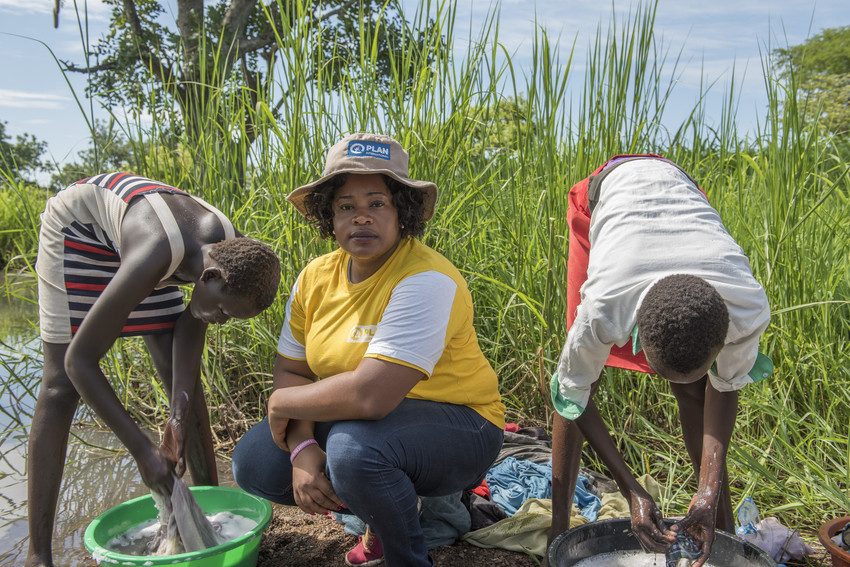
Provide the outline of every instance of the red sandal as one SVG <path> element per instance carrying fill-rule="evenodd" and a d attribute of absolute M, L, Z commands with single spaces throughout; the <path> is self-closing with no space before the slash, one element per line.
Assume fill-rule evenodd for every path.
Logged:
<path fill-rule="evenodd" d="M 379 565 L 384 562 L 384 555 L 382 545 L 378 537 L 367 527 L 366 533 L 358 539 L 358 543 L 350 550 L 345 554 L 345 563 L 351 567 L 369 567 Z"/>

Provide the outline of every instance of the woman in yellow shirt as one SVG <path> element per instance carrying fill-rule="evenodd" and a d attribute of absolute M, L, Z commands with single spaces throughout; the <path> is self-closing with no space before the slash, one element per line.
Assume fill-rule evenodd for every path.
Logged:
<path fill-rule="evenodd" d="M 307 512 L 322 513 L 346 507 L 368 523 L 380 540 L 373 544 L 362 541 L 345 557 L 349 565 L 373 565 L 385 557 L 389 566 L 431 566 L 418 518 L 417 496 L 442 496 L 477 485 L 501 448 L 504 414 L 495 373 L 482 354 L 474 331 L 471 295 L 459 271 L 445 258 L 417 240 L 435 209 L 436 185 L 408 178 L 408 154 L 391 137 L 354 133 L 330 148 L 322 178 L 291 193 L 288 198 L 324 237 L 334 237 L 340 248 L 311 262 L 298 277 L 292 289 L 279 342 L 268 418 L 248 432 L 238 444 L 233 457 L 234 477 L 242 488 L 276 502 L 298 505 Z"/>

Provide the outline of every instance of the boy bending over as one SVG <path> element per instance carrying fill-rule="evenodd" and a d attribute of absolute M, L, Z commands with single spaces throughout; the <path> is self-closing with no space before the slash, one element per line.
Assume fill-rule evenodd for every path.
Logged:
<path fill-rule="evenodd" d="M 583 435 L 609 469 L 630 506 L 633 531 L 645 549 L 661 551 L 674 541 L 677 533 L 686 529 L 702 547 L 702 555 L 693 567 L 699 567 L 708 559 L 716 526 L 727 531 L 734 529 L 725 460 L 737 413 L 738 390 L 771 374 L 772 362 L 758 351 L 759 338 L 769 323 L 770 311 L 764 290 L 753 277 L 747 257 L 730 235 L 696 183 L 675 164 L 658 156 L 616 156 L 571 189 L 569 197 L 568 334 L 550 390 L 555 407 L 562 419 L 556 419 L 553 472 L 556 488 L 565 478 L 576 478 L 580 457 L 580 443 L 564 448 L 566 436 L 580 440 Z M 678 404 L 685 444 L 699 481 L 686 517 L 669 529 L 663 523 L 657 505 L 629 471 L 591 399 L 605 365 L 657 374 L 669 382 Z M 553 522 L 553 534 L 566 528 L 562 515 Z"/>

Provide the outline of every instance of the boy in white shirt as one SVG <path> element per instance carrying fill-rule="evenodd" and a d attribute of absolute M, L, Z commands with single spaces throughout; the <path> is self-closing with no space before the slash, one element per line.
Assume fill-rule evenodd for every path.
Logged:
<path fill-rule="evenodd" d="M 758 339 L 769 323 L 770 311 L 763 288 L 754 279 L 746 256 L 724 227 L 718 215 L 694 181 L 673 163 L 658 156 L 617 156 L 570 190 L 570 263 L 568 267 L 568 334 L 552 384 L 552 400 L 561 419 L 556 421 L 553 473 L 556 487 L 577 468 L 581 451 L 563 446 L 567 435 L 585 437 L 608 467 L 630 504 L 633 529 L 645 548 L 661 550 L 674 540 L 677 531 L 686 530 L 702 545 L 703 555 L 693 566 L 698 567 L 708 558 L 716 526 L 731 532 L 733 526 L 725 459 L 737 412 L 738 389 L 769 376 L 773 363 L 758 351 Z M 669 530 L 663 525 L 658 507 L 634 479 L 615 446 L 591 398 L 604 365 L 656 373 L 668 380 L 677 399 L 686 446 L 700 482 L 686 517 Z M 565 528 L 560 517 L 553 524 L 553 532 Z"/>

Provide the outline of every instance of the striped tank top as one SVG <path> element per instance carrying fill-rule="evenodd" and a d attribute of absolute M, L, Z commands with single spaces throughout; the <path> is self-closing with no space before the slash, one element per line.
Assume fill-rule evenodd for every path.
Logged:
<path fill-rule="evenodd" d="M 235 238 L 235 231 L 229 220 L 213 206 L 176 188 L 160 182 L 126 173 L 108 173 L 80 180 L 64 189 L 49 200 L 42 216 L 42 224 L 36 270 L 41 281 L 40 296 L 42 335 L 48 340 L 45 327 L 68 329 L 71 336 L 76 333 L 90 309 L 117 271 L 121 261 L 121 225 L 129 204 L 136 198 L 144 198 L 149 202 L 166 232 L 171 250 L 171 263 L 163 279 L 154 291 L 133 310 L 122 329 L 121 336 L 155 334 L 171 331 L 185 307 L 182 292 L 171 278 L 184 257 L 184 245 L 178 224 L 161 195 L 165 193 L 186 195 L 217 215 L 228 239 Z M 50 305 L 61 302 L 65 305 Z M 51 287 L 56 293 L 49 293 Z"/>

